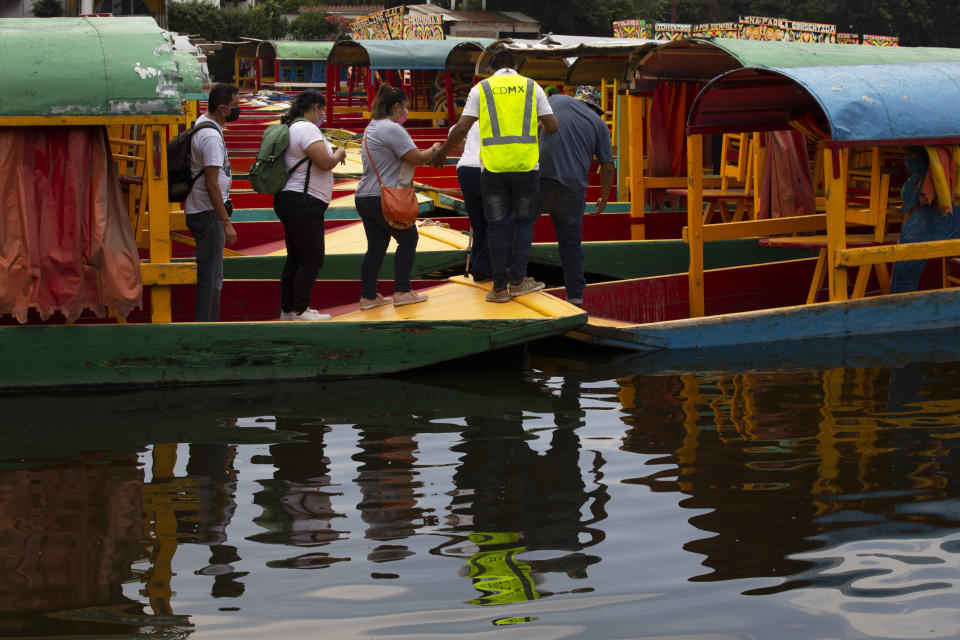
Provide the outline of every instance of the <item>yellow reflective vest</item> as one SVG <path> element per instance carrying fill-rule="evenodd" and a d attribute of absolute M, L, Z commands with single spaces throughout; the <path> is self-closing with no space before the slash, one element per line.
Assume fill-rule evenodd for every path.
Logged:
<path fill-rule="evenodd" d="M 539 151 L 537 133 L 535 81 L 518 74 L 505 75 L 494 75 L 479 83 L 479 125 L 481 141 L 481 158 L 485 170 L 497 173 L 510 172 L 524 172 L 533 170 L 539 160 Z"/>

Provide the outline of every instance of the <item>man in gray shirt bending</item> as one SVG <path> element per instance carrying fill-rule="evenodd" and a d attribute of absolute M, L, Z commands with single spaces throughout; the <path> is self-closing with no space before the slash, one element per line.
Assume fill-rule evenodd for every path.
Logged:
<path fill-rule="evenodd" d="M 581 230 L 585 208 L 589 169 L 594 158 L 601 164 L 601 196 L 596 205 L 596 214 L 602 213 L 606 205 L 615 174 L 614 161 L 609 129 L 600 116 L 602 112 L 599 91 L 594 87 L 582 86 L 576 90 L 576 97 L 556 95 L 550 97 L 549 101 L 559 123 L 559 131 L 540 135 L 540 186 L 538 204 L 539 212 L 551 214 L 558 242 L 567 300 L 576 305 L 582 305 L 585 283 Z"/>

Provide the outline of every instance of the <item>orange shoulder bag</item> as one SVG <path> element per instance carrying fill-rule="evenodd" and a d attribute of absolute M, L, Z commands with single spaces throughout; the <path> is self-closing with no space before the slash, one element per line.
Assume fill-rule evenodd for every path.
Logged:
<path fill-rule="evenodd" d="M 419 207 L 415 192 L 412 188 L 395 188 L 384 185 L 367 146 L 367 137 L 365 133 L 363 143 L 370 163 L 381 185 L 381 207 L 385 220 L 391 227 L 401 230 L 410 228 L 415 224 L 419 211 Z"/>

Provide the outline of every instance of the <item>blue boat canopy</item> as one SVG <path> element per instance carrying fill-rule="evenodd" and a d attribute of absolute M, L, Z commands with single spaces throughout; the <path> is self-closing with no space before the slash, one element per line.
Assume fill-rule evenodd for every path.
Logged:
<path fill-rule="evenodd" d="M 372 69 L 443 70 L 459 73 L 473 72 L 476 60 L 482 52 L 487 41 L 436 40 L 345 40 L 336 43 L 330 52 L 327 61 L 330 65 L 368 67 Z"/>
<path fill-rule="evenodd" d="M 753 67 L 731 71 L 712 80 L 697 96 L 687 120 L 687 134 L 776 130 L 794 127 L 827 140 L 828 146 L 872 146 L 880 144 L 952 144 L 960 141 L 960 62 L 943 62 L 778 68 Z"/>

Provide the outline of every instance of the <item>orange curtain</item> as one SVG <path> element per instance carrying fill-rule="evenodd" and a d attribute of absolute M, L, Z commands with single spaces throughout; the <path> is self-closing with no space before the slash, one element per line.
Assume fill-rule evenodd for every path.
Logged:
<path fill-rule="evenodd" d="M 28 309 L 35 308 L 43 319 L 58 311 L 73 321 L 87 308 L 102 317 L 109 305 L 121 318 L 141 304 L 142 290 L 137 249 L 104 127 L 93 126 L 0 127 L 0 315 L 11 314 L 20 322 L 26 322 Z"/>

